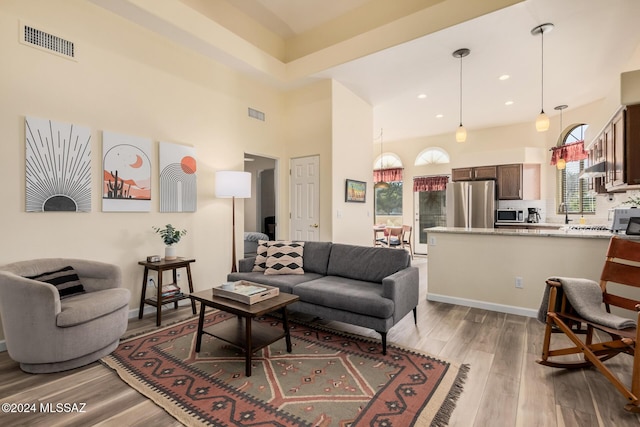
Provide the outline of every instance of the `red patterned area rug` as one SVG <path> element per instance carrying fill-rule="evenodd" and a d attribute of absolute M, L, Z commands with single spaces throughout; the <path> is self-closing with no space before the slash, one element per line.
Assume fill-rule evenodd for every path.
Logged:
<path fill-rule="evenodd" d="M 200 353 L 195 353 L 197 317 L 122 342 L 112 354 L 102 359 L 103 363 L 115 370 L 126 383 L 152 400 L 185 425 L 240 426 L 374 426 L 379 427 L 446 426 L 469 369 L 468 365 L 458 366 L 417 351 L 388 345 L 386 357 L 381 354 L 381 342 L 295 322 L 290 322 L 293 351 L 288 353 L 283 339 L 255 353 L 253 358 L 252 377 L 245 377 L 245 360 L 242 352 L 219 340 L 204 334 Z M 224 321 L 237 321 L 236 317 L 218 310 L 205 317 L 205 327 Z M 253 320 L 281 328 L 281 321 L 271 316 Z"/>

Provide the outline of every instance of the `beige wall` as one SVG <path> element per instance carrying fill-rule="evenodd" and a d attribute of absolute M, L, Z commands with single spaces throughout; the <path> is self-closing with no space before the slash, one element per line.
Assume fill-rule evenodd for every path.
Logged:
<path fill-rule="evenodd" d="M 579 238 L 506 235 L 462 234 L 431 232 L 428 239 L 435 239 L 435 244 L 429 244 L 428 299 L 534 317 L 542 299 L 546 279 L 553 276 L 566 277 L 582 277 L 598 281 L 600 276 L 609 240 L 608 238 Z M 515 277 L 523 278 L 523 289 L 515 288 Z"/>
<path fill-rule="evenodd" d="M 100 260 L 121 265 L 124 275 L 124 286 L 132 291 L 131 309 L 139 303 L 143 269 L 136 263 L 151 254 L 163 254 L 163 244 L 151 227 L 169 223 L 189 231 L 178 247 L 179 255 L 197 258 L 193 270 L 195 289 L 204 289 L 224 280 L 230 268 L 231 228 L 231 200 L 214 198 L 214 171 L 225 169 L 242 170 L 244 152 L 271 156 L 279 160 L 277 216 L 285 221 L 281 238 L 288 237 L 288 158 L 317 154 L 321 156 L 323 240 L 331 240 L 331 81 L 323 82 L 287 94 L 271 88 L 201 56 L 185 50 L 90 3 L 77 0 L 39 2 L 3 1 L 0 5 L 0 48 L 4 63 L 0 70 L 0 138 L 2 149 L 0 164 L 5 183 L 0 189 L 0 213 L 6 227 L 0 264 L 39 257 L 77 257 Z M 158 159 L 157 140 L 195 146 L 198 163 L 198 208 L 196 213 L 159 213 L 157 170 L 152 171 L 152 207 L 149 213 L 107 213 L 101 211 L 101 135 L 104 130 L 149 138 L 153 141 L 152 160 L 156 168 Z M 25 165 L 24 120 L 26 115 L 86 126 L 91 129 L 92 209 L 91 213 L 25 213 Z M 18 43 L 19 20 L 72 41 L 77 45 L 78 61 L 71 61 Z M 243 202 L 236 202 L 238 254 L 242 252 Z M 247 117 L 248 106 L 266 113 L 266 122 Z"/>
<path fill-rule="evenodd" d="M 371 130 L 373 126 L 373 118 L 371 106 L 356 96 L 339 83 L 333 81 L 333 113 L 332 118 L 333 140 L 332 164 L 333 170 L 332 196 L 333 234 L 332 241 L 337 242 L 364 245 L 370 245 L 372 241 L 373 210 L 372 157 L 370 150 L 372 142 Z M 345 202 L 345 179 L 351 179 L 367 182 L 366 203 Z"/>

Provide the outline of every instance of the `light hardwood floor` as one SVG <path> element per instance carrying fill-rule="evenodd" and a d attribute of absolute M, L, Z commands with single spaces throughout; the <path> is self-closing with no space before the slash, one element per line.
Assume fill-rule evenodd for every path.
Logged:
<path fill-rule="evenodd" d="M 571 372 L 542 366 L 535 363 L 541 352 L 543 326 L 534 319 L 459 306 L 426 301 L 426 258 L 416 258 L 413 264 L 420 268 L 421 291 L 417 327 L 413 322 L 413 316 L 409 315 L 390 331 L 388 337 L 390 343 L 418 349 L 455 363 L 468 363 L 472 367 L 450 422 L 450 426 L 581 426 L 640 426 L 640 416 L 623 411 L 624 399 L 602 376 L 592 369 Z M 0 426 L 175 426 L 180 424 L 153 403 L 126 385 L 109 369 L 97 362 L 70 372 L 42 375 L 25 374 L 5 353 L 0 353 L 0 403 L 86 403 L 85 413 L 40 413 L 8 414 L 0 412 Z M 131 320 L 127 334 L 133 334 L 155 328 L 155 315 L 149 314 L 141 320 Z M 177 310 L 167 309 L 163 316 L 163 325 L 190 316 L 190 307 L 184 307 Z M 322 322 L 330 327 L 377 338 L 378 334 L 369 330 L 335 322 Z M 606 363 L 628 376 L 630 372 L 630 357 L 621 355 Z"/>

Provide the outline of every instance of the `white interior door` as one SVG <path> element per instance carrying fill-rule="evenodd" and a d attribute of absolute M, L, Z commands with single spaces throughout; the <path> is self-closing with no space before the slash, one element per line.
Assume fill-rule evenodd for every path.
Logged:
<path fill-rule="evenodd" d="M 290 224 L 290 237 L 292 240 L 315 241 L 319 241 L 320 230 L 319 213 L 319 156 L 312 156 L 308 157 L 291 159 L 290 180 L 290 199 L 291 203 Z"/>

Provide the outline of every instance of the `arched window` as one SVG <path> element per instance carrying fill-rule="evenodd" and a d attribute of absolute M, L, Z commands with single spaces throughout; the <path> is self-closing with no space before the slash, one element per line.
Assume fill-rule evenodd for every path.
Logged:
<path fill-rule="evenodd" d="M 450 157 L 448 153 L 443 149 L 439 147 L 429 147 L 417 155 L 414 165 L 418 166 L 430 164 L 445 164 L 450 163 Z"/>
<path fill-rule="evenodd" d="M 595 213 L 596 207 L 596 197 L 588 192 L 588 180 L 579 178 L 585 167 L 585 160 L 577 160 L 575 161 L 567 161 L 565 168 L 557 171 L 557 188 L 556 192 L 557 210 L 557 214 L 591 214 Z M 561 134 L 562 145 L 566 146 L 584 141 L 584 134 L 588 126 L 587 124 L 573 124 L 566 128 Z"/>
<path fill-rule="evenodd" d="M 387 169 L 402 168 L 403 166 L 401 159 L 397 155 L 393 153 L 383 153 L 377 157 L 374 163 L 374 170 Z"/>

